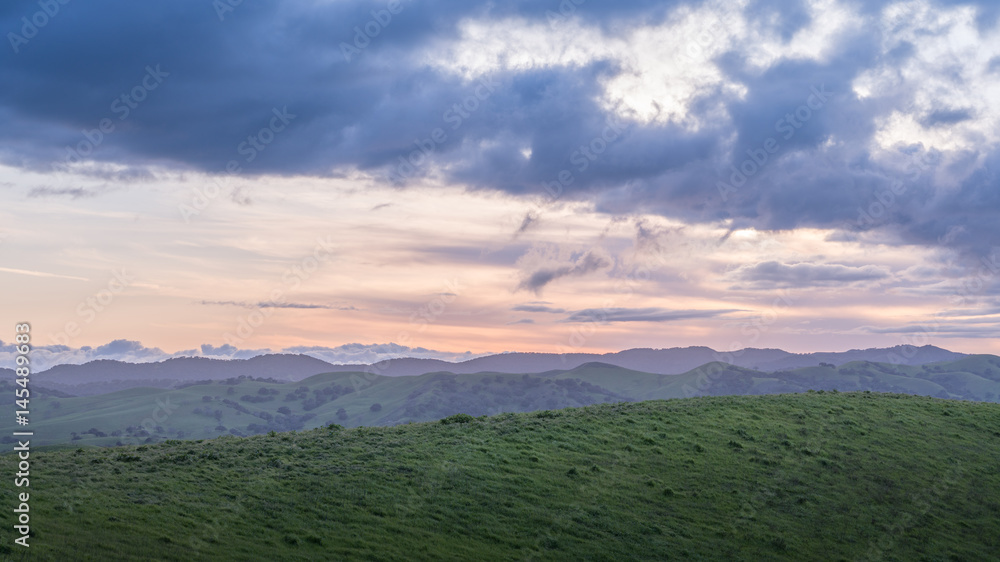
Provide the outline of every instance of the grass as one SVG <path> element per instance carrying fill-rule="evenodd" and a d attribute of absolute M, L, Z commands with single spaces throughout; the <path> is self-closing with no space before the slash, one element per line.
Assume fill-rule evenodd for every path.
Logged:
<path fill-rule="evenodd" d="M 338 428 L 109 449 L 89 448 L 32 453 L 32 560 L 304 560 L 327 559 L 404 560 L 628 560 L 984 560 L 1000 550 L 1000 405 L 887 394 L 816 392 L 796 395 L 714 397 L 597 405 L 588 407 L 384 427 Z M 21 559 L 9 525 L 3 527 L 0 548 L 8 559 Z M 0 484 L 7 505 L 14 505 L 12 478 Z M 15 457 L 3 455 L 4 470 L 13 475 Z"/>

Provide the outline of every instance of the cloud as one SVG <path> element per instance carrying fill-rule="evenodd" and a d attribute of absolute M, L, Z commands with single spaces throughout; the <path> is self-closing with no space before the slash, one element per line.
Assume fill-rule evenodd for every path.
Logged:
<path fill-rule="evenodd" d="M 292 309 L 316 309 L 331 310 L 352 311 L 359 310 L 353 306 L 331 305 L 304 303 L 263 301 L 255 303 L 240 301 L 210 301 L 204 300 L 199 303 L 205 305 L 236 306 L 246 308 L 269 308 Z"/>
<path fill-rule="evenodd" d="M 540 304 L 526 304 L 512 307 L 512 311 L 540 313 L 562 313 L 567 312 L 562 308 L 555 308 Z"/>
<path fill-rule="evenodd" d="M 532 211 L 528 211 L 522 221 L 522 222 L 518 228 L 515 232 L 513 236 L 515 238 L 522 234 L 526 231 L 534 224 L 539 220 L 538 214 Z"/>
<path fill-rule="evenodd" d="M 979 309 L 959 309 L 941 312 L 937 315 L 947 317 L 966 317 L 987 316 L 1000 315 L 1000 307 L 993 306 Z"/>
<path fill-rule="evenodd" d="M 67 188 L 60 188 L 43 186 L 41 187 L 35 187 L 30 190 L 27 195 L 30 198 L 54 197 L 63 196 L 73 199 L 95 197 L 101 194 L 104 190 L 87 189 L 79 187 Z"/>
<path fill-rule="evenodd" d="M 932 127 L 944 125 L 951 125 L 972 119 L 973 115 L 970 109 L 941 109 L 933 111 L 919 121 L 925 127 Z"/>
<path fill-rule="evenodd" d="M 528 324 L 535 324 L 534 320 L 526 318 L 522 319 L 506 323 L 508 324 L 506 325 Z"/>
<path fill-rule="evenodd" d="M 227 356 L 231 355 L 237 352 L 238 348 L 230 344 L 224 344 L 217 347 L 210 344 L 203 344 L 201 347 L 202 354 L 208 356 L 220 355 Z"/>
<path fill-rule="evenodd" d="M 612 264 L 610 258 L 600 254 L 595 250 L 584 253 L 578 258 L 575 263 L 556 266 L 547 266 L 528 273 L 518 286 L 516 290 L 529 290 L 538 293 L 548 284 L 560 278 L 582 276 L 603 269 L 609 268 Z"/>
<path fill-rule="evenodd" d="M 646 308 L 622 308 L 586 309 L 575 312 L 561 321 L 574 323 L 585 322 L 607 323 L 614 322 L 667 322 L 691 319 L 710 318 L 741 311 L 737 309 L 703 310 L 673 310 L 656 307 Z"/>
<path fill-rule="evenodd" d="M 247 359 L 266 354 L 278 353 L 307 355 L 334 364 L 370 364 L 387 359 L 405 357 L 436 359 L 453 362 L 462 361 L 490 354 L 482 353 L 438 351 L 419 347 L 414 348 L 393 343 L 383 344 L 367 344 L 353 343 L 335 347 L 313 346 L 300 346 L 288 347 L 276 352 L 268 348 L 244 349 L 228 344 L 218 346 L 203 344 L 197 349 L 186 350 L 170 353 L 158 348 L 147 347 L 138 341 L 119 339 L 98 347 L 84 346 L 80 348 L 72 348 L 64 345 L 36 346 L 32 348 L 32 363 L 34 372 L 40 372 L 61 364 L 81 364 L 97 360 L 114 360 L 132 363 L 158 362 L 177 357 L 204 357 L 216 359 Z M 0 342 L 0 363 L 12 365 L 17 354 L 15 344 Z"/>
<path fill-rule="evenodd" d="M 33 346 L 31 358 L 34 372 L 40 372 L 59 364 L 79 364 L 102 359 L 118 360 L 130 362 L 144 362 L 164 360 L 173 356 L 157 348 L 146 347 L 137 341 L 119 339 L 97 347 L 86 346 L 79 348 L 71 348 L 65 345 Z M 13 364 L 16 351 L 13 344 L 4 344 L 0 341 L 0 362 L 7 364 Z"/>
<path fill-rule="evenodd" d="M 669 237 L 677 234 L 683 230 L 683 227 L 667 228 L 658 228 L 652 225 L 645 219 L 637 219 L 634 224 L 636 232 L 635 239 L 635 246 L 638 251 L 648 253 L 659 254 L 663 252 L 666 246 Z"/>
<path fill-rule="evenodd" d="M 251 205 L 253 201 L 244 186 L 238 186 L 232 190 L 229 196 L 230 200 L 234 203 L 241 206 Z"/>
<path fill-rule="evenodd" d="M 994 110 L 1000 45 L 992 40 L 1000 8 L 994 1 L 889 2 L 750 2 L 736 8 L 720 2 L 627 1 L 578 5 L 571 17 L 550 22 L 551 5 L 511 0 L 483 3 L 434 0 L 404 8 L 349 62 L 340 49 L 372 18 L 370 1 L 313 2 L 269 0 L 240 4 L 220 22 L 203 1 L 185 0 L 149 4 L 114 0 L 97 5 L 81 3 L 0 62 L 7 85 L 0 93 L 2 162 L 47 172 L 70 155 L 131 171 L 164 167 L 223 174 L 229 161 L 237 161 L 244 175 L 329 176 L 355 171 L 383 179 L 409 157 L 423 161 L 412 177 L 434 175 L 448 183 L 518 195 L 538 195 L 565 170 L 573 179 L 561 199 L 586 201 L 606 214 L 655 213 L 692 223 L 728 221 L 734 227 L 776 230 L 812 227 L 881 232 L 883 243 L 945 246 L 970 259 L 987 255 L 999 234 L 1000 115 Z M 275 111 L 295 115 L 252 160 L 240 146 L 270 124 Z M 538 290 L 568 271 L 538 270 L 521 288 Z M 27 11 L 11 7 L 0 11 L 2 28 L 17 31 Z M 755 171 L 722 199 L 716 184 L 738 178 L 743 165 Z M 612 141 L 601 137 L 609 123 L 622 125 Z M 156 89 L 142 89 L 151 68 L 157 73 Z M 944 239 L 954 224 L 966 224 L 966 232 Z M 906 190 L 891 197 L 884 195 L 901 180 Z M 175 42 L 170 30 L 184 28 L 184 42 Z M 446 134 L 442 142 L 428 141 L 438 128 Z M 98 129 L 105 118 L 115 128 L 105 134 Z M 818 108 L 814 88 L 828 93 Z M 778 148 L 761 156 L 768 138 Z M 82 163 L 71 168 L 77 174 L 92 169 Z M 67 187 L 58 195 L 84 196 Z M 121 101 L 135 91 L 142 101 Z"/>
<path fill-rule="evenodd" d="M 320 346 L 303 346 L 289 347 L 282 350 L 283 353 L 297 353 L 307 355 L 335 364 L 372 364 L 385 360 L 404 357 L 434 359 L 452 362 L 462 361 L 490 354 L 486 353 L 476 354 L 469 352 L 450 352 L 434 350 L 418 347 L 411 347 L 393 343 L 381 344 L 371 344 L 351 343 L 331 348 Z"/>
<path fill-rule="evenodd" d="M 945 338 L 995 338 L 1000 324 L 1000 322 L 991 326 L 966 326 L 958 324 L 941 324 L 927 325 L 919 324 L 890 327 L 875 327 L 867 326 L 860 329 L 862 332 L 874 334 L 920 334 L 925 336 Z"/>
<path fill-rule="evenodd" d="M 885 268 L 873 266 L 856 267 L 837 264 L 822 264 L 802 263 L 786 264 L 773 261 L 768 261 L 738 269 L 733 275 L 736 279 L 749 282 L 751 286 L 759 288 L 780 287 L 795 287 L 799 288 L 810 287 L 837 286 L 865 281 L 874 281 L 888 278 L 890 274 Z"/>
<path fill-rule="evenodd" d="M 200 356 L 213 358 L 230 360 L 237 359 L 249 359 L 261 355 L 270 354 L 274 352 L 267 348 L 249 349 L 241 349 L 229 344 L 225 344 L 216 347 L 210 344 L 201 344 L 200 349 Z M 174 354 L 174 356 L 195 356 L 199 355 L 196 351 L 189 352 L 184 351 Z"/>
<path fill-rule="evenodd" d="M 71 276 L 38 271 L 9 268 L 0 267 L 0 272 L 12 273 L 22 275 L 37 277 L 57 278 L 84 281 L 89 281 L 89 279 L 75 276 Z"/>

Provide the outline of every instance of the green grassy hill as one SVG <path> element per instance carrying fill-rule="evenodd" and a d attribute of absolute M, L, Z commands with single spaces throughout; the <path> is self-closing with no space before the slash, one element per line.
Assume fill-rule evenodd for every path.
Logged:
<path fill-rule="evenodd" d="M 172 389 L 133 388 L 103 395 L 66 398 L 42 393 L 33 395 L 31 425 L 38 445 L 90 445 L 141 444 L 173 439 L 204 439 L 229 434 L 240 436 L 277 431 L 311 429 L 335 423 L 346 427 L 391 425 L 440 419 L 451 414 L 492 415 L 507 412 L 525 412 L 605 403 L 702 396 L 791 393 L 810 390 L 871 391 L 914 394 L 966 400 L 996 401 L 1000 395 L 1000 357 L 980 354 L 952 362 L 905 367 L 886 363 L 854 362 L 836 367 L 828 365 L 767 373 L 716 362 L 679 375 L 650 374 L 601 363 L 589 363 L 570 370 L 528 374 L 477 373 L 471 374 L 430 373 L 412 377 L 391 377 L 351 373 L 322 373 L 292 384 L 242 377 Z M 16 429 L 10 416 L 0 421 L 0 434 L 7 436 Z M 4 380 L 0 389 L 13 399 L 12 384 Z"/>
<path fill-rule="evenodd" d="M 591 406 L 582 408 L 374 428 L 325 428 L 309 431 L 108 449 L 92 448 L 31 453 L 32 560 L 305 560 L 328 559 L 415 560 L 987 560 L 1000 550 L 1000 405 L 870 393 L 809 393 L 796 395 L 700 398 Z M 7 524 L 0 531 L 0 550 L 10 559 L 20 559 Z M 15 505 L 12 478 L 0 483 L 5 505 Z M 3 455 L 4 471 L 14 474 L 14 457 Z"/>

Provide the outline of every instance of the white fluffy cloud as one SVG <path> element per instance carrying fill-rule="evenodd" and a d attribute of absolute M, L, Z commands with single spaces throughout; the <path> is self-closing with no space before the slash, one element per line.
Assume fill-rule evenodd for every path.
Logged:
<path fill-rule="evenodd" d="M 417 347 L 413 348 L 393 343 L 383 344 L 369 344 L 351 343 L 332 348 L 319 346 L 295 346 L 275 351 L 268 349 L 241 349 L 228 344 L 217 346 L 206 344 L 197 349 L 168 353 L 158 348 L 150 348 L 137 341 L 116 340 L 103 346 L 74 348 L 63 346 L 40 346 L 32 348 L 31 357 L 34 372 L 40 372 L 57 365 L 68 364 L 81 364 L 98 360 L 114 360 L 132 363 L 144 363 L 157 362 L 180 357 L 203 357 L 217 359 L 245 359 L 273 353 L 297 354 L 309 356 L 334 364 L 369 364 L 384 360 L 405 357 L 436 359 L 453 362 L 466 360 L 485 355 L 466 352 L 445 352 Z M 13 365 L 17 353 L 13 345 L 0 341 L 0 364 Z"/>

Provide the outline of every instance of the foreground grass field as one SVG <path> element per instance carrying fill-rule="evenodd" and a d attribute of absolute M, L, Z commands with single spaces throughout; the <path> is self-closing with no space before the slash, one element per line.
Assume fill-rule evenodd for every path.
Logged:
<path fill-rule="evenodd" d="M 323 428 L 309 431 L 108 449 L 85 449 L 32 453 L 30 556 L 23 559 L 22 547 L 14 545 L 10 523 L 1 527 L 3 557 L 15 560 L 340 560 L 513 560 L 987 560 L 1000 553 L 1000 405 L 867 393 L 810 393 L 798 395 L 715 397 L 605 405 L 476 419 L 461 415 L 437 422 L 382 428 Z M 3 478 L 4 505 L 15 506 L 13 478 Z M 16 461 L 10 454 L 2 456 L 4 472 L 13 475 Z"/>

